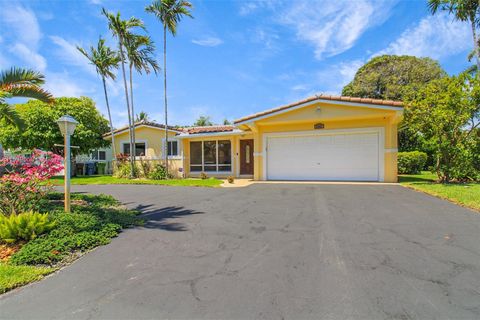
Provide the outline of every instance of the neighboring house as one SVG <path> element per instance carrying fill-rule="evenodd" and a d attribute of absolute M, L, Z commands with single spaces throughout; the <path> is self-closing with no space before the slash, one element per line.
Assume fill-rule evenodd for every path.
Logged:
<path fill-rule="evenodd" d="M 195 177 L 204 172 L 210 176 L 223 177 L 230 176 L 252 178 L 256 180 L 324 180 L 397 182 L 397 127 L 402 118 L 403 110 L 401 102 L 372 99 L 319 95 L 298 102 L 244 117 L 235 121 L 233 126 L 222 126 L 179 128 L 169 128 L 169 169 L 178 176 Z M 161 161 L 164 144 L 164 126 L 149 122 L 136 123 L 137 156 L 145 155 L 145 159 L 149 159 Z M 128 128 L 123 128 L 115 131 L 117 150 L 128 154 Z"/>
<path fill-rule="evenodd" d="M 100 163 L 105 163 L 106 167 L 106 173 L 112 174 L 113 168 L 112 164 L 113 156 L 111 147 L 106 148 L 101 148 L 93 151 L 88 154 L 77 155 L 75 158 L 75 164 Z"/>

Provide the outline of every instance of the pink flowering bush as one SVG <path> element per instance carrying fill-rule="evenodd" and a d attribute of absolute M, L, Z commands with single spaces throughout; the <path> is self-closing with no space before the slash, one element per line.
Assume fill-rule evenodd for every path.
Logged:
<path fill-rule="evenodd" d="M 5 173 L 0 179 L 0 212 L 4 215 L 16 214 L 27 211 L 35 210 L 48 191 L 49 185 L 43 182 L 59 172 L 63 169 L 62 157 L 51 152 L 44 152 L 40 150 L 35 150 L 28 156 L 21 155 L 16 157 L 0 159 L 0 168 L 3 168 Z"/>

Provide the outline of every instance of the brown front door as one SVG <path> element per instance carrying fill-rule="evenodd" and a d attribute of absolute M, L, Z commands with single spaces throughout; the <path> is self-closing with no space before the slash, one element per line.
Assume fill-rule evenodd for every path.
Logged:
<path fill-rule="evenodd" d="M 254 147 L 252 138 L 249 140 L 240 140 L 240 174 L 243 175 L 253 175 L 253 168 L 254 164 L 253 157 L 253 147 Z"/>

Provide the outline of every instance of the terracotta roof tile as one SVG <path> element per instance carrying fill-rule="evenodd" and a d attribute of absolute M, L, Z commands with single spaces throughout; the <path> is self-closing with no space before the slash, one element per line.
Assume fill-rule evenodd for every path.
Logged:
<path fill-rule="evenodd" d="M 348 102 L 353 102 L 366 104 L 379 105 L 398 107 L 400 109 L 404 104 L 400 101 L 386 100 L 367 98 L 352 97 L 346 96 L 342 96 L 324 95 L 320 94 L 289 104 L 257 113 L 237 119 L 233 122 L 236 124 L 248 120 L 280 111 L 288 109 L 305 103 L 312 102 L 316 100 L 326 100 Z"/>
<path fill-rule="evenodd" d="M 183 128 L 183 132 L 190 134 L 208 133 L 221 132 L 227 132 L 232 131 L 236 128 L 233 126 L 227 125 L 223 125 L 221 126 L 207 126 L 189 127 Z"/>

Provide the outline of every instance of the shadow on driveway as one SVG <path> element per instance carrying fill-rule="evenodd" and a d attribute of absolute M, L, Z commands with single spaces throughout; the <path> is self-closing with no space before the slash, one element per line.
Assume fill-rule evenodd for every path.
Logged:
<path fill-rule="evenodd" d="M 160 229 L 168 231 L 186 231 L 188 230 L 185 224 L 175 221 L 171 221 L 171 219 L 178 219 L 186 216 L 199 214 L 203 214 L 204 212 L 197 211 L 176 206 L 170 206 L 159 209 L 151 209 L 152 205 L 138 205 L 135 209 L 143 213 L 139 216 L 145 220 L 144 228 L 156 229 Z"/>

